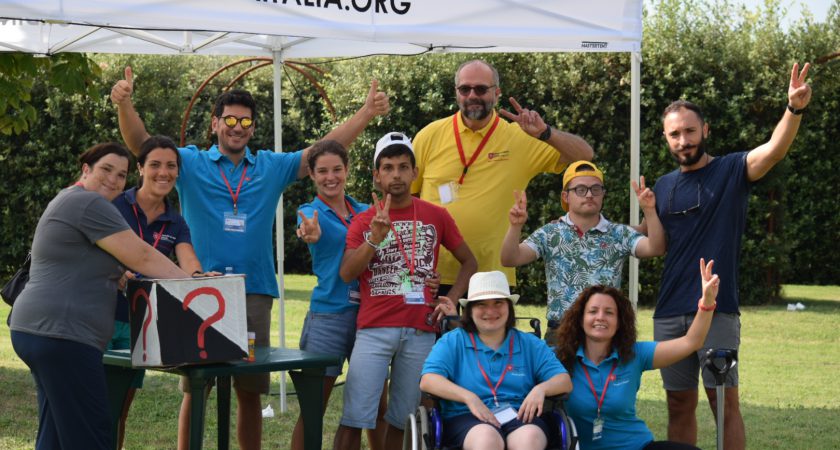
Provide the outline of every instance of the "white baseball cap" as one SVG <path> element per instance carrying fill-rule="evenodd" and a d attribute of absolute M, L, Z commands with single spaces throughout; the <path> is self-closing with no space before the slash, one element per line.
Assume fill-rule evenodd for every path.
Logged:
<path fill-rule="evenodd" d="M 514 305 L 520 297 L 518 294 L 510 294 L 508 282 L 504 273 L 500 271 L 492 271 L 490 272 L 476 272 L 470 279 L 468 293 L 468 298 L 459 299 L 459 302 L 462 307 L 466 307 L 468 303 L 475 301 L 505 298 L 511 300 Z"/>
<path fill-rule="evenodd" d="M 375 165 L 377 159 L 381 152 L 391 145 L 405 145 L 413 154 L 414 150 L 409 137 L 403 133 L 399 132 L 389 132 L 379 139 L 376 145 L 373 161 Z"/>

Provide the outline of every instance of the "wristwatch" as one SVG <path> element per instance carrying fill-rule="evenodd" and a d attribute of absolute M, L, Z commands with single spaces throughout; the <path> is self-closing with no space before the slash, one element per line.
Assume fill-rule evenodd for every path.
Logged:
<path fill-rule="evenodd" d="M 552 128 L 549 124 L 546 129 L 537 138 L 543 141 L 547 141 L 551 136 L 552 132 Z"/>
<path fill-rule="evenodd" d="M 788 104 L 787 106 L 787 110 L 791 112 L 794 115 L 800 115 L 807 109 L 805 108 L 799 109 L 795 109 L 792 105 Z"/>

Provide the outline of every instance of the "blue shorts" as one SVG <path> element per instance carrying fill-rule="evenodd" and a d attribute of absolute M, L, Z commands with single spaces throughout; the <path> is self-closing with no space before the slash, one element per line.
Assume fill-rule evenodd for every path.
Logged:
<path fill-rule="evenodd" d="M 486 424 L 470 413 L 459 415 L 444 420 L 441 442 L 444 447 L 462 447 L 465 439 L 468 433 L 474 426 Z M 530 424 L 525 423 L 518 419 L 514 419 L 498 428 L 494 427 L 500 434 L 505 441 L 507 436 L 519 428 L 526 425 L 534 425 L 540 428 L 548 440 L 550 433 L 548 426 L 544 420 L 539 417 L 535 417 Z"/>
<path fill-rule="evenodd" d="M 309 311 L 306 316 L 301 335 L 299 346 L 300 350 L 336 355 L 342 359 L 342 365 L 326 367 L 325 375 L 329 377 L 336 377 L 341 374 L 344 360 L 349 359 L 352 352 L 355 340 L 358 308 L 352 308 L 340 313 L 317 313 Z"/>
<path fill-rule="evenodd" d="M 131 337 L 130 332 L 130 323 L 117 320 L 114 325 L 114 331 L 111 339 L 107 345 L 106 350 L 117 350 L 130 349 L 130 341 Z M 132 380 L 130 386 L 131 388 L 138 389 L 142 388 L 145 375 L 145 370 L 139 370 L 139 371 Z"/>
<path fill-rule="evenodd" d="M 385 327 L 357 330 L 355 344 L 350 358 L 348 372 L 344 392 L 344 408 L 340 424 L 354 428 L 374 429 L 383 385 L 388 376 L 390 366 L 390 378 L 388 398 L 388 407 L 384 417 L 389 424 L 401 430 L 405 427 L 405 419 L 419 406 L 420 396 L 419 383 L 423 364 L 434 343 L 435 334 L 411 328 L 401 327 Z"/>

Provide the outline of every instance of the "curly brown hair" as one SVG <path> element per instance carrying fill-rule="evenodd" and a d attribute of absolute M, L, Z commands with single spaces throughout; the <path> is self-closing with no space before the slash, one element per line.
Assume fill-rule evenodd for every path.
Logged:
<path fill-rule="evenodd" d="M 633 349 L 637 338 L 636 321 L 635 312 L 631 303 L 621 291 L 613 287 L 601 285 L 595 285 L 587 288 L 581 293 L 573 304 L 565 313 L 560 324 L 555 333 L 557 343 L 555 353 L 570 374 L 573 372 L 578 348 L 585 345 L 585 333 L 582 325 L 586 306 L 590 298 L 595 294 L 604 294 L 613 298 L 617 306 L 618 318 L 618 328 L 612 340 L 612 347 L 616 349 L 622 363 L 626 363 L 634 357 Z"/>

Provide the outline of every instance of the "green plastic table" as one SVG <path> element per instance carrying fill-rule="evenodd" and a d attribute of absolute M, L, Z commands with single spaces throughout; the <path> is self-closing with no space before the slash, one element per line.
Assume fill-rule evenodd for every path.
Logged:
<path fill-rule="evenodd" d="M 229 449 L 230 407 L 230 376 L 240 374 L 282 371 L 289 371 L 296 390 L 304 426 L 304 447 L 308 450 L 322 449 L 322 426 L 323 380 L 325 368 L 341 363 L 337 356 L 307 352 L 300 350 L 258 346 L 255 350 L 255 362 L 235 361 L 220 363 L 148 369 L 187 376 L 190 380 L 192 397 L 190 423 L 190 450 L 201 450 L 203 442 L 206 400 L 204 390 L 208 379 L 217 377 L 218 425 L 218 450 Z M 106 351 L 103 358 L 108 385 L 111 410 L 115 431 L 119 425 L 119 419 L 131 381 L 140 368 L 133 368 L 128 350 L 116 351 Z"/>

